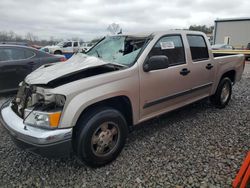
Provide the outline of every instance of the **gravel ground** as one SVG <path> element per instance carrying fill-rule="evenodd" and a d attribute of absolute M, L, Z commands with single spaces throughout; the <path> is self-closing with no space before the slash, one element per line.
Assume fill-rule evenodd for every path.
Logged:
<path fill-rule="evenodd" d="M 206 100 L 191 105 L 171 113 L 145 123 L 129 135 L 128 141 L 120 156 L 111 164 L 98 169 L 93 169 L 79 165 L 75 157 L 60 159 L 48 159 L 21 151 L 15 147 L 6 131 L 0 125 L 0 187 L 229 187 L 250 147 L 250 64 L 247 64 L 242 80 L 234 86 L 232 99 L 229 105 L 224 109 L 220 110 L 215 108 Z M 2 97 L 0 100 L 2 102 L 6 99 Z"/>

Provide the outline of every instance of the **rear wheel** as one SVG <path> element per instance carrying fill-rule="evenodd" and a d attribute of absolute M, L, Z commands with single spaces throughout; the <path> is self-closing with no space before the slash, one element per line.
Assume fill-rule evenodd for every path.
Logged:
<path fill-rule="evenodd" d="M 54 52 L 54 54 L 59 55 L 63 54 L 62 53 L 62 52 L 58 50 Z"/>
<path fill-rule="evenodd" d="M 76 152 L 80 160 L 84 163 L 89 166 L 96 167 L 104 165 L 114 160 L 119 154 L 123 148 L 126 141 L 127 135 L 128 133 L 126 120 L 120 112 L 115 109 L 111 108 L 98 108 L 82 116 L 79 120 L 77 124 L 78 129 L 76 135 Z"/>
<path fill-rule="evenodd" d="M 217 88 L 216 93 L 212 96 L 210 98 L 211 101 L 216 107 L 220 108 L 224 108 L 229 102 L 231 98 L 232 90 L 232 82 L 228 77 L 224 77 L 220 82 Z"/>

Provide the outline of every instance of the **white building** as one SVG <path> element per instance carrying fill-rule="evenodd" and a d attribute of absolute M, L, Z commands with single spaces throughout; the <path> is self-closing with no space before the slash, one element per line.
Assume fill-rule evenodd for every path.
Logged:
<path fill-rule="evenodd" d="M 248 18 L 244 18 L 224 19 L 219 19 L 215 20 L 214 39 L 214 44 L 223 44 L 223 43 L 232 45 L 236 48 L 245 48 L 248 43 L 250 43 L 250 17 Z"/>

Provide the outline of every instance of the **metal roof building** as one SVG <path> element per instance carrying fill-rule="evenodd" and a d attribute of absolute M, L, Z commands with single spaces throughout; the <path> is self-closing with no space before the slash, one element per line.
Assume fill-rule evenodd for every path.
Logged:
<path fill-rule="evenodd" d="M 224 43 L 229 44 L 237 48 L 247 47 L 246 46 L 249 42 L 250 44 L 250 17 L 246 18 L 242 18 L 226 19 L 219 19 L 215 20 L 214 39 L 214 44 L 220 44 Z"/>

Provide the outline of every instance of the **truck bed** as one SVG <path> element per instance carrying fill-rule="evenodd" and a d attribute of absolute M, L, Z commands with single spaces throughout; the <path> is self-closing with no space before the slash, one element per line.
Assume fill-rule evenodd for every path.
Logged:
<path fill-rule="evenodd" d="M 214 58 L 215 63 L 218 63 L 219 65 L 216 71 L 216 74 L 223 74 L 223 72 L 226 72 L 230 70 L 234 70 L 236 74 L 235 77 L 235 81 L 239 81 L 243 72 L 244 68 L 245 56 L 242 54 L 223 54 L 223 55 L 215 57 Z"/>

